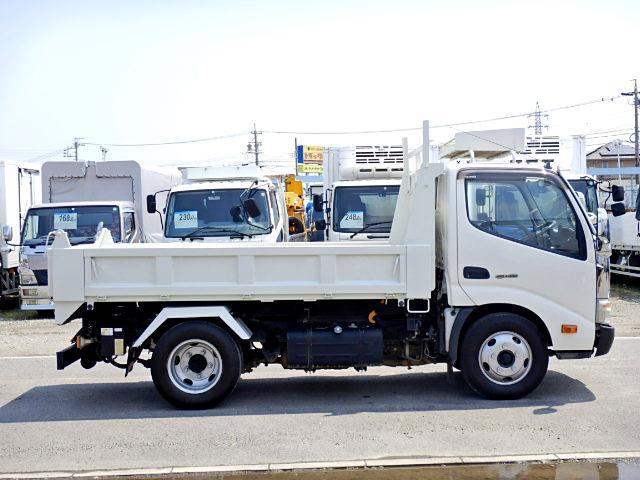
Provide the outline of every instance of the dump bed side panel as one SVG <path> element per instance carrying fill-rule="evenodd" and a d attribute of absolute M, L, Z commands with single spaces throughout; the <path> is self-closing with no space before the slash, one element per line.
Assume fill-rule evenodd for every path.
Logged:
<path fill-rule="evenodd" d="M 88 299 L 106 298 L 110 301 L 158 301 L 240 300 L 244 299 L 267 300 L 283 299 L 366 298 L 404 297 L 407 289 L 406 282 L 407 259 L 406 248 L 397 246 L 381 245 L 345 249 L 343 245 L 290 245 L 279 246 L 243 247 L 186 245 L 161 248 L 146 245 L 141 248 L 86 248 L 84 257 L 85 295 Z"/>

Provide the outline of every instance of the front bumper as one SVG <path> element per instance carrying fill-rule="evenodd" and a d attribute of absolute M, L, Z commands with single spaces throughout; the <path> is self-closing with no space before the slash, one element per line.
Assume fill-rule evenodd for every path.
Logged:
<path fill-rule="evenodd" d="M 611 350 L 615 335 L 615 328 L 609 324 L 603 323 L 597 323 L 595 327 L 595 339 L 593 349 L 589 350 L 561 351 L 556 351 L 554 352 L 557 358 L 562 360 L 567 359 L 581 359 L 590 358 L 595 352 L 595 356 L 601 356 L 606 354 Z"/>
<path fill-rule="evenodd" d="M 54 310 L 54 304 L 52 299 L 49 295 L 48 286 L 44 285 L 25 285 L 20 287 L 20 306 L 21 310 L 31 311 L 36 310 Z"/>
<path fill-rule="evenodd" d="M 608 324 L 603 323 L 596 325 L 596 338 L 594 344 L 595 352 L 595 356 L 601 356 L 607 354 L 610 350 L 614 341 L 615 333 L 615 328 Z"/>

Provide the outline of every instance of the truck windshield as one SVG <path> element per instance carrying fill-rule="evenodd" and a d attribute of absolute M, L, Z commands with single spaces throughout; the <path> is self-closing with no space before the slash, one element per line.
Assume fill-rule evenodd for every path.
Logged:
<path fill-rule="evenodd" d="M 581 179 L 575 179 L 569 180 L 570 185 L 575 191 L 583 194 L 586 201 L 586 210 L 589 212 L 597 215 L 598 203 L 597 185 L 596 182 L 588 178 Z"/>
<path fill-rule="evenodd" d="M 334 192 L 333 211 L 333 230 L 337 232 L 355 233 L 368 225 L 367 233 L 389 233 L 390 231 L 399 191 L 399 185 L 377 185 L 373 186 L 350 186 L 336 187 Z"/>
<path fill-rule="evenodd" d="M 269 214 L 267 192 L 263 189 L 255 189 L 249 194 L 245 188 L 232 189 L 204 190 L 177 192 L 171 194 L 167 211 L 166 236 L 170 238 L 183 238 L 198 230 L 194 235 L 198 237 L 224 237 L 235 236 L 238 232 L 252 236 L 269 233 L 271 225 Z M 235 207 L 241 204 L 241 199 L 246 200 L 251 195 L 261 210 L 261 215 L 256 218 L 244 219 L 244 213 L 231 212 Z"/>
<path fill-rule="evenodd" d="M 67 232 L 71 244 L 90 243 L 94 242 L 99 223 L 103 227 L 109 229 L 114 240 L 119 242 L 121 238 L 120 229 L 120 211 L 118 206 L 65 206 L 55 207 L 33 208 L 28 211 L 23 228 L 22 245 L 30 246 L 43 245 L 49 233 L 54 230 L 63 230 Z"/>

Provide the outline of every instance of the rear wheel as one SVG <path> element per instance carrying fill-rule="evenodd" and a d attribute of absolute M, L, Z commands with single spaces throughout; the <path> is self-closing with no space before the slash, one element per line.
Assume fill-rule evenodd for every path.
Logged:
<path fill-rule="evenodd" d="M 483 396 L 494 399 L 517 399 L 529 394 L 538 386 L 545 376 L 548 365 L 548 352 L 545 340 L 539 329 L 531 322 L 522 316 L 509 313 L 496 313 L 485 316 L 473 323 L 467 331 L 462 341 L 460 363 L 461 369 L 465 380 L 472 389 Z"/>
<path fill-rule="evenodd" d="M 236 386 L 242 370 L 242 355 L 237 343 L 224 329 L 206 322 L 194 321 L 180 324 L 172 328 L 161 337 L 154 350 L 151 363 L 151 372 L 153 381 L 160 394 L 167 400 L 178 407 L 195 409 L 211 407 L 220 402 L 230 394 Z"/>

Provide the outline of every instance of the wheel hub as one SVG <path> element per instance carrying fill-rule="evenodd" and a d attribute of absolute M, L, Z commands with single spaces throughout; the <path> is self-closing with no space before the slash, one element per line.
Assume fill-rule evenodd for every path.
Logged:
<path fill-rule="evenodd" d="M 504 368 L 510 368 L 514 364 L 515 360 L 515 354 L 508 350 L 502 350 L 498 355 L 497 360 L 500 366 Z"/>
<path fill-rule="evenodd" d="M 522 380 L 529 372 L 531 367 L 532 351 L 526 339 L 519 334 L 508 331 L 503 331 L 490 335 L 483 343 L 479 352 L 478 359 L 482 372 L 490 381 L 502 385 L 508 385 L 516 383 Z"/>
<path fill-rule="evenodd" d="M 219 352 L 212 344 L 204 340 L 195 339 L 182 342 L 173 349 L 167 363 L 167 370 L 171 381 L 176 387 L 185 392 L 195 394 L 202 393 L 210 389 L 219 381 L 222 370 L 222 360 Z"/>
<path fill-rule="evenodd" d="M 191 357 L 188 362 L 188 368 L 192 371 L 197 374 L 203 372 L 207 366 L 207 360 L 205 356 L 201 354 L 196 354 Z"/>

